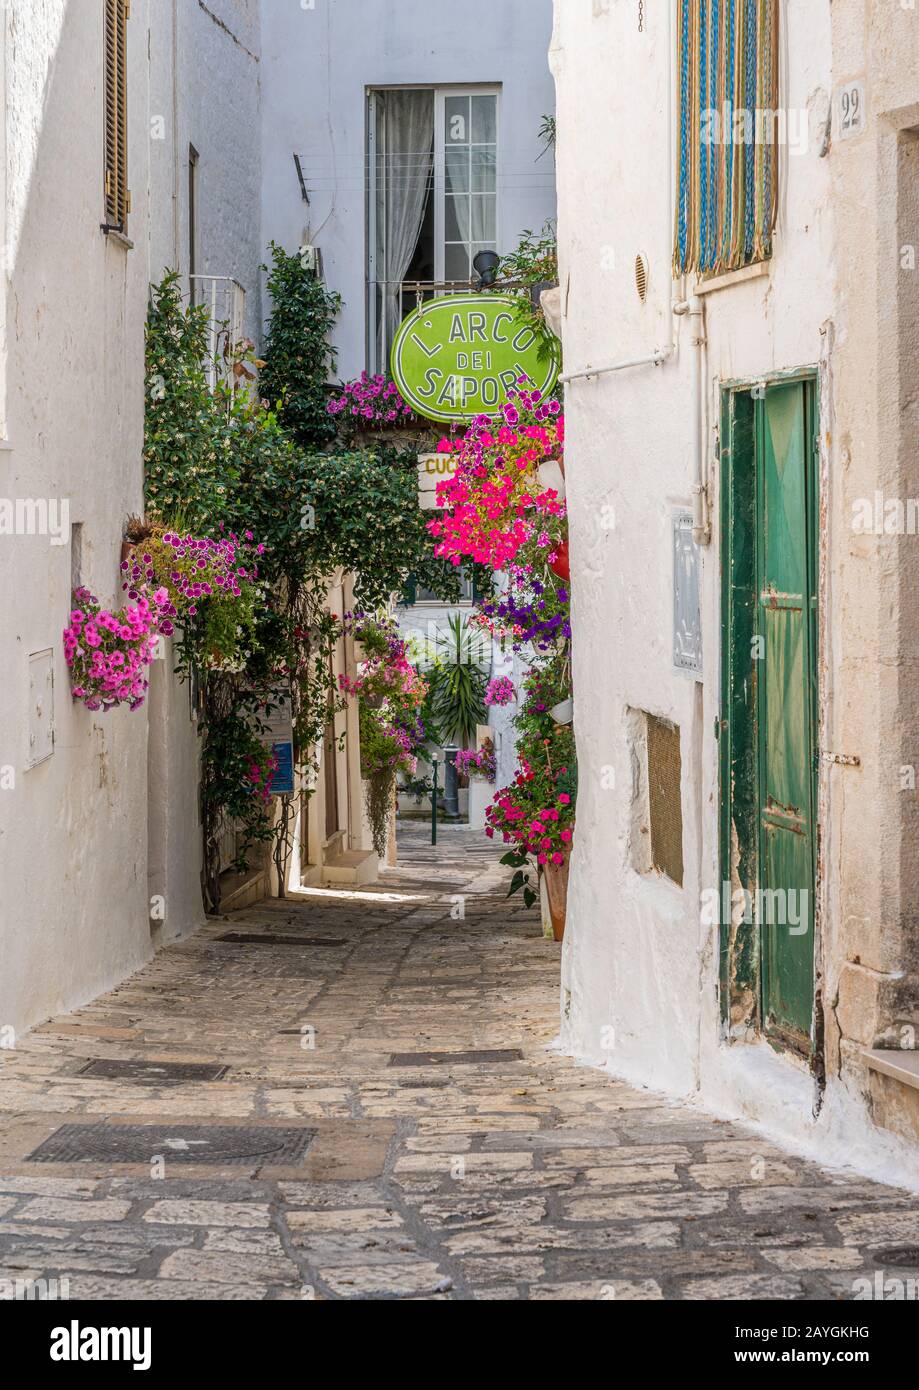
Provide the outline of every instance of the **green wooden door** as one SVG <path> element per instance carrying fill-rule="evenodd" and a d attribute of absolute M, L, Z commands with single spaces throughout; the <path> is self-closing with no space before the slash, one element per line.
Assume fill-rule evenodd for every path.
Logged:
<path fill-rule="evenodd" d="M 756 406 L 757 640 L 756 644 L 759 871 L 757 914 L 760 929 L 762 1013 L 765 1031 L 809 1054 L 813 1036 L 814 994 L 814 904 L 816 849 L 815 731 L 816 727 L 816 604 L 814 443 L 816 428 L 812 382 L 794 381 L 768 387 Z"/>

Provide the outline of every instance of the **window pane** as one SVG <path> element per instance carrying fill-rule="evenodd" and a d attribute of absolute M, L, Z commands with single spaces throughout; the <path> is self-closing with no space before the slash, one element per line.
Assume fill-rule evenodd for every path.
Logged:
<path fill-rule="evenodd" d="M 445 241 L 450 242 L 466 241 L 470 234 L 469 220 L 470 216 L 468 194 L 457 197 L 446 196 L 445 201 Z"/>
<path fill-rule="evenodd" d="M 493 95 L 482 95 L 472 97 L 471 101 L 472 113 L 472 133 L 471 138 L 473 142 L 494 143 L 497 139 L 497 97 Z"/>
<path fill-rule="evenodd" d="M 477 243 L 488 242 L 495 242 L 497 234 L 496 219 L 496 199 L 492 194 L 472 196 L 472 240 Z"/>
<path fill-rule="evenodd" d="M 445 102 L 445 141 L 447 145 L 468 144 L 470 139 L 470 97 L 446 97 Z"/>
<path fill-rule="evenodd" d="M 496 192 L 497 186 L 496 166 L 497 162 L 496 148 L 476 146 L 472 150 L 472 190 L 479 192 Z"/>
<path fill-rule="evenodd" d="M 453 244 L 445 246 L 445 279 L 449 281 L 456 280 L 466 281 L 470 279 L 470 262 L 468 248 L 463 244 L 457 245 Z"/>
<path fill-rule="evenodd" d="M 468 192 L 470 184 L 469 154 L 467 149 L 454 149 L 448 148 L 445 152 L 446 193 L 461 193 Z"/>

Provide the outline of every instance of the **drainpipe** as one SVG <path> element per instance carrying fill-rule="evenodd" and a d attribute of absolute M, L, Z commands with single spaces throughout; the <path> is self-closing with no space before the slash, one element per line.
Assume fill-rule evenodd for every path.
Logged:
<path fill-rule="evenodd" d="M 180 202 L 179 137 L 178 122 L 179 118 L 178 35 L 178 0 L 173 0 L 172 15 L 172 109 L 173 149 L 173 265 L 176 271 L 181 271 L 180 252 Z M 161 268 L 157 268 L 157 274 L 161 274 Z"/>
<path fill-rule="evenodd" d="M 688 301 L 686 311 L 690 322 L 692 355 L 691 368 L 692 427 L 694 471 L 694 481 L 692 486 L 693 540 L 697 545 L 708 545 L 711 537 L 706 479 L 703 422 L 703 355 L 706 342 L 704 304 L 700 296 L 692 296 Z"/>

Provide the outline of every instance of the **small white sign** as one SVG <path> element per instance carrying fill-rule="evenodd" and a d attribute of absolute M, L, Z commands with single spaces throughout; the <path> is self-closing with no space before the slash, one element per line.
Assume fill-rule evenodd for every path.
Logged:
<path fill-rule="evenodd" d="M 53 650 L 49 648 L 30 654 L 28 659 L 29 691 L 29 746 L 27 766 L 34 767 L 53 755 L 54 747 L 54 719 Z"/>
<path fill-rule="evenodd" d="M 836 95 L 836 127 L 837 137 L 842 140 L 854 138 L 863 134 L 867 127 L 867 110 L 864 81 L 860 79 L 848 83 L 839 88 Z"/>
<path fill-rule="evenodd" d="M 452 454 L 442 453 L 430 453 L 418 456 L 418 470 L 419 506 L 424 510 L 432 510 L 436 508 L 436 488 L 438 483 L 453 477 L 456 470 L 456 460 Z"/>

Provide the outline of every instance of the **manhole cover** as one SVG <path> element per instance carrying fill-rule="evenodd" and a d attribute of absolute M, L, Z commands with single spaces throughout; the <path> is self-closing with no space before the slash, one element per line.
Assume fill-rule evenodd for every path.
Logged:
<path fill-rule="evenodd" d="M 219 941 L 235 944 L 271 945 L 286 945 L 312 947 L 340 947 L 344 945 L 343 941 L 339 939 L 311 937 L 277 934 L 272 935 L 229 932 L 215 939 Z"/>
<path fill-rule="evenodd" d="M 78 1075 L 103 1079 L 127 1079 L 153 1083 L 195 1081 L 215 1081 L 221 1079 L 229 1069 L 227 1065 L 213 1064 L 104 1059 L 93 1059 L 79 1069 Z"/>
<path fill-rule="evenodd" d="M 98 1161 L 113 1163 L 149 1163 L 153 1157 L 161 1155 L 176 1163 L 245 1164 L 261 1159 L 281 1164 L 296 1163 L 302 1159 L 316 1133 L 315 1129 L 295 1128 L 176 1125 L 128 1125 L 102 1123 L 61 1126 L 28 1156 L 29 1161 L 48 1162 Z"/>
<path fill-rule="evenodd" d="M 482 1063 L 497 1063 L 522 1060 L 522 1052 L 517 1049 L 498 1049 L 490 1050 L 443 1052 L 398 1053 L 390 1055 L 389 1066 L 412 1066 L 459 1065 Z"/>
<path fill-rule="evenodd" d="M 883 1250 L 876 1255 L 876 1263 L 887 1266 L 908 1267 L 919 1267 L 919 1246 L 906 1246 Z"/>

